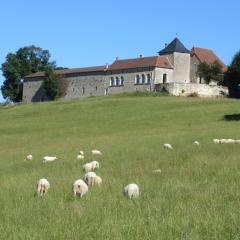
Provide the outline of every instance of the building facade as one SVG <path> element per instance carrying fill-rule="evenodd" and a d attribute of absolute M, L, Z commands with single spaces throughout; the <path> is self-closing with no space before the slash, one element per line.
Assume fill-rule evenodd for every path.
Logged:
<path fill-rule="evenodd" d="M 55 72 L 61 76 L 61 80 L 65 89 L 63 98 L 68 99 L 115 94 L 124 92 L 147 91 L 160 91 L 161 87 L 167 85 L 167 89 L 172 89 L 173 95 L 181 95 L 175 93 L 180 91 L 181 94 L 181 86 L 187 86 L 186 89 L 193 89 L 197 92 L 199 84 L 205 84 L 204 79 L 200 79 L 197 75 L 197 68 L 200 63 L 205 62 L 209 64 L 218 61 L 222 66 L 224 72 L 226 68 L 225 64 L 209 49 L 199 48 L 193 47 L 190 52 L 176 37 L 171 43 L 166 46 L 163 50 L 159 51 L 157 56 L 145 57 L 141 55 L 137 58 L 129 59 L 117 59 L 110 65 L 99 66 L 95 67 L 79 68 L 56 70 Z M 23 85 L 23 102 L 35 102 L 48 100 L 42 85 L 45 76 L 45 72 L 36 72 L 25 77 Z M 222 89 L 215 92 L 221 95 Z M 179 91 L 174 91 L 174 88 L 180 89 Z M 195 87 L 188 87 L 191 85 Z"/>

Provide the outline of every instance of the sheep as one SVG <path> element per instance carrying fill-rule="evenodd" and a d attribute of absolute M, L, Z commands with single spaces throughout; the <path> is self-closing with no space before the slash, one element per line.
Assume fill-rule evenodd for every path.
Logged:
<path fill-rule="evenodd" d="M 172 145 L 168 143 L 165 143 L 164 146 L 165 149 L 173 149 Z"/>
<path fill-rule="evenodd" d="M 43 162 L 49 162 L 54 161 L 58 159 L 56 156 L 46 156 L 44 157 L 43 158 Z"/>
<path fill-rule="evenodd" d="M 99 186 L 103 185 L 102 184 L 102 178 L 100 176 L 96 176 L 94 179 L 94 185 Z"/>
<path fill-rule="evenodd" d="M 29 160 L 33 160 L 33 156 L 30 154 L 29 155 L 28 154 L 24 160 L 25 161 Z"/>
<path fill-rule="evenodd" d="M 139 188 L 137 184 L 133 183 L 131 184 L 130 184 L 125 187 L 124 188 L 123 192 L 124 196 L 130 199 L 132 198 L 139 197 Z"/>
<path fill-rule="evenodd" d="M 92 170 L 94 170 L 99 168 L 99 162 L 97 161 L 93 161 L 89 163 L 92 165 Z"/>
<path fill-rule="evenodd" d="M 151 173 L 157 173 L 155 174 L 160 173 L 161 173 L 161 169 L 156 169 L 151 171 L 153 172 Z"/>
<path fill-rule="evenodd" d="M 84 155 L 84 151 L 81 151 L 80 149 L 79 153 L 80 155 Z"/>
<path fill-rule="evenodd" d="M 83 169 L 86 173 L 92 171 L 92 164 L 91 163 L 87 163 L 83 165 Z"/>
<path fill-rule="evenodd" d="M 95 155 L 102 155 L 102 152 L 98 150 L 92 150 L 92 154 Z"/>
<path fill-rule="evenodd" d="M 84 155 L 79 154 L 78 156 L 77 154 L 77 159 L 82 160 L 80 159 L 84 159 Z"/>
<path fill-rule="evenodd" d="M 240 142 L 240 140 L 235 140 L 235 143 L 239 144 Z"/>
<path fill-rule="evenodd" d="M 201 144 L 197 141 L 192 142 L 195 143 L 193 144 L 199 146 Z"/>
<path fill-rule="evenodd" d="M 44 178 L 42 179 L 40 179 L 37 184 L 37 190 L 38 196 L 42 196 L 41 197 L 45 195 L 50 187 L 50 184 L 48 180 Z"/>
<path fill-rule="evenodd" d="M 87 172 L 83 177 L 83 179 L 86 184 L 91 185 L 91 184 L 94 180 L 93 179 L 97 176 L 95 172 Z"/>
<path fill-rule="evenodd" d="M 221 144 L 221 140 L 217 139 L 213 139 L 213 142 L 216 144 Z"/>
<path fill-rule="evenodd" d="M 76 180 L 73 184 L 73 193 L 75 197 L 78 196 L 81 198 L 88 192 L 88 187 L 86 183 L 81 179 Z"/>

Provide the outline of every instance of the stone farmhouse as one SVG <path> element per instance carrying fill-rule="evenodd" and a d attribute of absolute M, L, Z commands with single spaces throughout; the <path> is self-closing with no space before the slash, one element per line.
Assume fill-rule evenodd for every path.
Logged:
<path fill-rule="evenodd" d="M 196 93 L 200 96 L 219 96 L 227 94 L 227 89 L 221 86 L 211 85 L 205 84 L 205 81 L 197 76 L 197 69 L 199 64 L 203 62 L 210 64 L 218 60 L 221 65 L 224 72 L 227 66 L 216 56 L 212 50 L 203 48 L 193 47 L 190 52 L 177 37 L 155 56 L 145 57 L 141 54 L 138 58 L 126 59 L 116 59 L 111 65 L 107 65 L 92 67 L 54 70 L 59 75 L 60 75 L 65 84 L 66 88 L 64 99 L 69 99 L 86 97 L 91 96 L 99 96 L 124 92 L 147 91 L 161 91 L 164 85 L 171 95 L 186 95 Z M 48 100 L 42 86 L 43 80 L 45 76 L 45 72 L 37 72 L 24 77 L 23 90 L 23 102 L 35 102 Z"/>

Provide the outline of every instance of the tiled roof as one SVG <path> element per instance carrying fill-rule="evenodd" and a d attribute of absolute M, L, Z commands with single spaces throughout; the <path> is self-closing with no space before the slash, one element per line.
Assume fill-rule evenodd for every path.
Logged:
<path fill-rule="evenodd" d="M 227 70 L 227 66 L 220 60 L 212 50 L 204 48 L 194 47 L 193 47 L 191 51 L 192 54 L 195 54 L 200 61 L 201 62 L 203 63 L 204 62 L 208 64 L 211 64 L 217 61 L 222 65 L 222 68 L 224 72 Z"/>
<path fill-rule="evenodd" d="M 190 53 L 190 52 L 182 43 L 178 38 L 175 38 L 172 42 L 165 47 L 165 48 L 158 52 L 159 54 L 160 55 L 171 54 L 175 52 L 184 53 Z"/>
<path fill-rule="evenodd" d="M 97 66 L 93 67 L 79 68 L 63 69 L 55 70 L 55 73 L 61 75 L 77 73 L 81 73 L 96 72 L 100 72 L 106 70 L 106 66 Z M 26 76 L 23 78 L 28 78 L 41 77 L 45 76 L 45 72 L 37 72 Z"/>
<path fill-rule="evenodd" d="M 142 57 L 131 59 L 116 60 L 113 64 L 109 66 L 108 70 L 117 70 L 130 69 L 136 68 L 155 67 L 172 69 L 173 68 L 166 56 L 153 56 L 151 57 Z"/>

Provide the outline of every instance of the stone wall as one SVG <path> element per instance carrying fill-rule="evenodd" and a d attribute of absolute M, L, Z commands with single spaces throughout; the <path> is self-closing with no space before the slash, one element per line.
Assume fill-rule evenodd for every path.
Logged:
<path fill-rule="evenodd" d="M 173 75 L 173 69 L 166 69 L 160 68 L 156 68 L 155 71 L 155 75 L 154 80 L 155 78 L 154 82 L 155 84 L 159 84 L 163 83 L 163 77 L 165 73 L 166 75 L 166 83 L 169 83 L 174 82 Z"/>
<path fill-rule="evenodd" d="M 205 84 L 184 83 L 183 83 L 169 83 L 171 84 L 167 84 L 166 87 L 170 95 L 179 96 L 188 96 L 195 93 L 200 97 L 223 97 L 228 95 L 228 90 L 226 87 L 218 86 L 213 86 Z"/>

